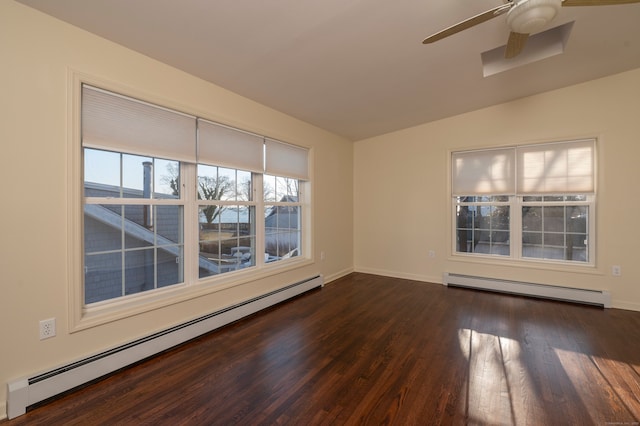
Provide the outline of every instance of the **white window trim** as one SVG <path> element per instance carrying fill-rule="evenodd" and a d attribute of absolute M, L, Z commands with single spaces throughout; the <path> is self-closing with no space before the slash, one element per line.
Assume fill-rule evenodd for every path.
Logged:
<path fill-rule="evenodd" d="M 173 285 L 84 306 L 84 282 L 83 203 L 84 191 L 82 165 L 81 109 L 82 85 L 86 84 L 147 101 L 155 105 L 170 107 L 170 102 L 142 93 L 134 89 L 69 68 L 67 84 L 68 95 L 67 114 L 68 141 L 66 157 L 68 161 L 67 173 L 68 205 L 67 225 L 69 238 L 68 249 L 69 315 L 68 319 L 69 331 L 73 333 L 103 324 L 196 298 L 314 264 L 314 255 L 312 250 L 313 230 L 312 200 L 313 176 L 313 149 L 309 149 L 309 181 L 301 182 L 300 199 L 302 207 L 301 218 L 301 247 L 303 255 L 267 264 L 258 258 L 255 265 L 260 267 L 236 271 L 230 274 L 222 274 L 198 280 L 197 262 L 185 262 L 185 283 Z M 185 221 L 185 260 L 189 251 L 190 260 L 198 257 L 197 235 L 198 223 L 197 203 L 185 202 L 184 217 L 193 217 L 192 221 Z M 188 188 L 183 184 L 184 197 L 196 199 L 195 188 Z M 264 245 L 264 237 L 257 229 L 256 244 Z M 255 198 L 258 212 L 264 202 Z M 253 185 L 263 184 L 259 174 Z M 264 228 L 263 220 L 257 220 L 257 226 Z M 191 169 L 195 180 L 196 166 L 186 169 Z"/>

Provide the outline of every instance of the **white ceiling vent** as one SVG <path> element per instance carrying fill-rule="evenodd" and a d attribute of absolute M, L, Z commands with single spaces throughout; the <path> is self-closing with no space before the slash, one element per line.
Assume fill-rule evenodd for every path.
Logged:
<path fill-rule="evenodd" d="M 502 46 L 482 53 L 481 55 L 483 66 L 483 75 L 486 77 L 553 56 L 563 53 L 574 22 L 570 22 L 530 36 L 527 41 L 525 47 L 519 55 L 510 59 L 506 59 L 504 53 L 507 46 Z"/>

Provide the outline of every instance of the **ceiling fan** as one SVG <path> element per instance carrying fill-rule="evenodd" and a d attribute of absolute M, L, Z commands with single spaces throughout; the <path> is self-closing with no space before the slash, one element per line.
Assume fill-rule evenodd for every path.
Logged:
<path fill-rule="evenodd" d="M 424 39 L 423 44 L 431 43 L 442 39 L 506 13 L 507 17 L 507 23 L 511 30 L 505 52 L 505 58 L 509 59 L 518 55 L 523 49 L 530 34 L 537 32 L 554 19 L 561 7 L 568 6 L 600 6 L 635 3 L 640 3 L 640 0 L 505 0 L 505 4 L 493 8 L 447 28 Z"/>

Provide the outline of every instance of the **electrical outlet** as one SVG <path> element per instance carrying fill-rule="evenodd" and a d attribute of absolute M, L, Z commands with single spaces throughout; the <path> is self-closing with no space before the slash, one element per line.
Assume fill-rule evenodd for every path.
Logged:
<path fill-rule="evenodd" d="M 621 276 L 621 266 L 617 265 L 613 265 L 615 266 L 612 266 L 612 275 L 615 276 Z"/>
<path fill-rule="evenodd" d="M 436 256 L 436 254 L 434 250 L 429 250 L 428 252 L 428 256 L 431 258 L 435 258 Z"/>
<path fill-rule="evenodd" d="M 325 252 L 323 251 L 320 252 L 320 257 L 321 261 L 324 261 L 325 259 Z"/>
<path fill-rule="evenodd" d="M 40 336 L 40 340 L 47 339 L 56 336 L 56 322 L 55 318 L 49 318 L 51 319 L 41 320 L 39 323 Z"/>

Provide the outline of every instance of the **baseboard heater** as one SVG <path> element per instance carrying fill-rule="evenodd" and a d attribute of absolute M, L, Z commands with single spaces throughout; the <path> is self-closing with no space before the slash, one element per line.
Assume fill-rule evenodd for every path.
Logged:
<path fill-rule="evenodd" d="M 25 413 L 28 407 L 97 379 L 213 330 L 313 289 L 324 285 L 323 277 L 318 275 L 232 306 L 220 310 L 176 326 L 89 357 L 43 373 L 14 381 L 8 383 L 7 414 L 10 420 Z"/>
<path fill-rule="evenodd" d="M 611 308 L 611 297 L 609 291 L 589 290 L 566 287 L 532 283 L 506 280 L 475 276 L 464 275 L 449 273 L 444 273 L 443 284 L 447 286 L 463 287 L 491 291 L 564 301 L 600 306 L 606 308 Z"/>

